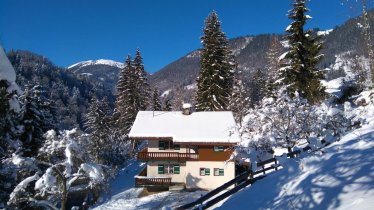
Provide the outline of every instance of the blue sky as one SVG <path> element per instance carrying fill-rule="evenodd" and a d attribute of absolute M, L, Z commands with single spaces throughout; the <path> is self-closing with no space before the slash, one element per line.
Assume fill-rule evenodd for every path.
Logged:
<path fill-rule="evenodd" d="M 0 42 L 6 50 L 19 49 L 28 50 L 45 56 L 58 66 L 66 67 L 79 61 L 101 59 L 110 59 L 122 62 L 127 54 L 133 54 L 138 46 L 142 50 L 146 71 L 154 72 L 191 51 L 201 47 L 200 41 L 204 20 L 211 10 L 216 10 L 222 23 L 223 30 L 229 38 L 266 33 L 282 33 L 290 21 L 286 15 L 290 7 L 291 0 L 0 0 Z M 312 0 L 308 5 L 311 10 L 310 14 L 313 18 L 308 26 L 323 29 L 329 29 L 341 24 L 350 17 L 357 15 L 361 9 L 353 3 L 346 4 L 347 0 Z"/>

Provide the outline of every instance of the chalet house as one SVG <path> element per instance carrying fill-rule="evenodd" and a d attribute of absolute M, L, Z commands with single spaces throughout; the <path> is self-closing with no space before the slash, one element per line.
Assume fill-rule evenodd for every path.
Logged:
<path fill-rule="evenodd" d="M 137 115 L 136 119 L 130 132 L 129 137 L 134 140 L 147 140 L 149 146 L 138 153 L 138 160 L 146 162 L 146 167 L 135 178 L 135 185 L 139 187 L 162 187 L 182 186 L 188 189 L 204 189 L 208 190 L 213 189 L 221 185 L 235 177 L 235 162 L 231 159 L 234 149 L 233 147 L 240 142 L 239 136 L 235 128 L 235 122 L 232 113 L 228 111 L 212 112 L 198 112 L 190 113 L 189 108 L 185 107 L 184 112 L 176 111 L 165 112 L 161 111 L 140 111 Z"/>

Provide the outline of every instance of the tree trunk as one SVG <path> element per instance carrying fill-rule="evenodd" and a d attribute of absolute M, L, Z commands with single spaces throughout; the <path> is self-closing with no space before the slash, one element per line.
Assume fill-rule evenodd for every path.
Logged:
<path fill-rule="evenodd" d="M 64 176 L 62 179 L 62 185 L 63 183 L 62 189 L 63 193 L 62 191 L 61 207 L 61 210 L 65 210 L 66 209 L 67 195 L 67 188 L 66 184 L 67 180 Z"/>

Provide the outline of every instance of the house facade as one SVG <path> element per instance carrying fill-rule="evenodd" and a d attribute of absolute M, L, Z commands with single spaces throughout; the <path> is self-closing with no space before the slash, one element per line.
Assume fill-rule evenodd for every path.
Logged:
<path fill-rule="evenodd" d="M 240 140 L 235 127 L 235 122 L 231 112 L 164 112 L 140 111 L 128 136 L 132 139 L 148 142 L 147 147 L 138 153 L 138 160 L 146 162 L 146 167 L 135 178 L 135 185 L 143 187 L 175 186 L 176 185 L 185 187 L 188 189 L 204 189 L 208 190 L 213 189 L 221 185 L 235 177 L 235 163 L 232 158 L 234 147 Z"/>

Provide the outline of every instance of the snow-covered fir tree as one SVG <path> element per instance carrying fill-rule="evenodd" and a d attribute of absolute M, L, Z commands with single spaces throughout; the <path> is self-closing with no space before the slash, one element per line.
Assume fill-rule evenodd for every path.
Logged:
<path fill-rule="evenodd" d="M 153 91 L 152 102 L 152 110 L 155 111 L 161 111 L 162 109 L 161 101 L 160 100 L 160 96 L 159 92 L 157 88 L 156 87 Z"/>
<path fill-rule="evenodd" d="M 322 47 L 322 43 L 319 36 L 311 30 L 304 31 L 304 27 L 306 23 L 312 17 L 306 14 L 309 10 L 307 9 L 305 0 L 293 0 L 293 7 L 288 16 L 293 21 L 286 29 L 289 48 L 284 57 L 287 63 L 282 69 L 281 75 L 283 84 L 287 86 L 288 93 L 292 95 L 295 91 L 299 92 L 301 96 L 306 98 L 309 103 L 319 103 L 325 96 L 325 90 L 323 85 L 322 87 L 320 80 L 324 78 L 324 72 L 318 69 L 317 65 L 323 57 L 320 51 Z"/>
<path fill-rule="evenodd" d="M 136 77 L 135 84 L 136 82 L 136 90 L 138 91 L 137 104 L 139 110 L 146 110 L 149 104 L 149 100 L 148 100 L 150 92 L 149 83 L 148 85 L 147 78 L 147 74 L 144 68 L 143 60 L 141 54 L 139 47 L 136 51 L 135 57 L 133 63 L 135 73 Z"/>
<path fill-rule="evenodd" d="M 205 19 L 204 34 L 201 39 L 202 41 L 203 48 L 201 52 L 200 65 L 201 69 L 197 81 L 196 108 L 197 111 L 212 111 L 227 110 L 232 90 L 235 63 L 233 57 L 228 41 L 224 32 L 222 32 L 221 23 L 218 18 L 217 13 L 214 11 Z"/>
<path fill-rule="evenodd" d="M 371 36 L 371 29 L 368 15 L 367 6 L 367 2 L 366 0 L 362 0 L 362 4 L 363 10 L 362 9 L 363 23 L 363 32 L 366 44 L 366 55 L 368 59 L 369 64 L 368 75 L 371 75 L 369 87 L 373 88 L 374 80 L 374 54 Z"/>
<path fill-rule="evenodd" d="M 120 72 L 119 79 L 117 85 L 117 90 L 116 109 L 113 117 L 114 123 L 114 127 L 116 127 L 115 135 L 111 137 L 121 139 L 121 141 L 127 141 L 127 135 L 130 130 L 138 112 L 138 111 L 146 109 L 149 103 L 149 87 L 141 55 L 139 50 L 137 50 L 136 57 L 134 61 L 131 59 L 130 55 L 127 56 L 124 67 Z M 136 142 L 132 142 L 133 151 Z M 124 145 L 128 145 L 125 142 Z"/>
<path fill-rule="evenodd" d="M 86 118 L 87 119 L 85 125 L 86 129 L 90 134 L 90 143 L 88 147 L 89 152 L 94 158 L 95 162 L 107 164 L 109 160 L 108 155 L 112 152 L 111 148 L 111 144 L 109 141 L 109 136 L 111 127 L 110 108 L 105 97 L 100 103 L 97 98 L 93 97 L 90 104 Z"/>
<path fill-rule="evenodd" d="M 133 123 L 136 117 L 139 107 L 136 107 L 137 98 L 137 92 L 135 82 L 136 78 L 134 69 L 130 55 L 128 55 L 125 62 L 125 67 L 121 70 L 119 78 L 117 85 L 117 92 L 116 107 L 118 114 L 118 120 L 117 125 L 122 136 L 123 134 L 125 137 L 130 130 Z"/>
<path fill-rule="evenodd" d="M 254 74 L 252 78 L 252 87 L 250 91 L 250 93 L 251 101 L 254 103 L 260 103 L 260 102 L 266 94 L 266 79 L 267 79 L 266 75 L 263 70 L 259 69 L 257 69 Z"/>
<path fill-rule="evenodd" d="M 169 97 L 168 97 L 164 100 L 163 111 L 172 111 L 173 107 L 172 99 Z"/>
<path fill-rule="evenodd" d="M 266 53 L 266 59 L 267 63 L 266 67 L 267 73 L 266 85 L 265 95 L 268 97 L 275 97 L 277 90 L 278 92 L 278 87 L 279 71 L 281 67 L 281 60 L 278 58 L 280 57 L 283 50 L 283 47 L 279 40 L 277 36 L 273 35 L 271 38 L 271 45 L 269 49 Z"/>
<path fill-rule="evenodd" d="M 26 156 L 35 156 L 38 150 L 42 145 L 44 140 L 42 135 L 47 131 L 55 128 L 55 120 L 53 116 L 54 112 L 53 103 L 45 97 L 43 95 L 43 91 L 41 86 L 34 86 L 34 87 L 26 89 L 24 93 L 20 98 L 21 105 L 21 122 L 24 128 L 24 132 L 21 134 L 20 139 L 23 143 L 24 152 Z"/>

